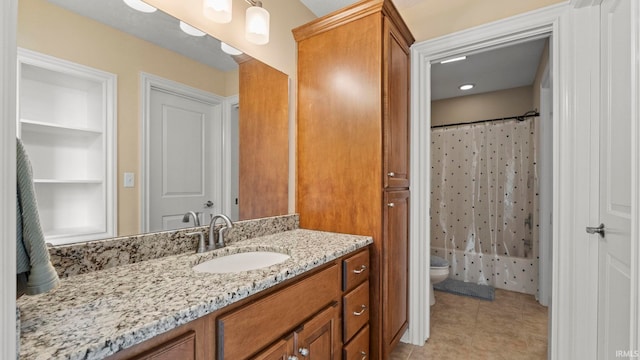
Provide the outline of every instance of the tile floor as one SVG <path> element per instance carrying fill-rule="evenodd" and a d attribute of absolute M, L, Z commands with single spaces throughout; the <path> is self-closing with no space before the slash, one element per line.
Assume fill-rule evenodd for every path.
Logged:
<path fill-rule="evenodd" d="M 547 308 L 540 305 L 533 296 L 504 290 L 496 289 L 494 301 L 488 301 L 436 291 L 436 304 L 431 307 L 431 336 L 424 346 L 418 346 L 400 343 L 390 356 L 390 360 L 410 360 L 431 359 L 446 360 L 450 359 L 507 360 L 547 359 L 547 333 L 548 315 Z"/>

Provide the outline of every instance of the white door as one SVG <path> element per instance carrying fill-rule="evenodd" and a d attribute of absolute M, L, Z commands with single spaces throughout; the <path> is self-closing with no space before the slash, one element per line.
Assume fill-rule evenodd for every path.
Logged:
<path fill-rule="evenodd" d="M 221 164 L 222 152 L 222 136 L 220 116 L 216 116 L 219 105 L 209 104 L 193 99 L 153 88 L 150 95 L 149 144 L 149 231 L 168 230 L 194 226 L 193 219 L 186 223 L 182 223 L 183 215 L 189 211 L 198 212 L 202 226 L 209 221 L 211 213 L 220 211 L 221 198 L 219 189 L 222 182 Z"/>
<path fill-rule="evenodd" d="M 637 0 L 605 0 L 601 6 L 601 87 L 600 186 L 600 217 L 604 227 L 604 237 L 599 236 L 598 331 L 598 359 L 610 359 L 621 358 L 621 351 L 630 352 L 632 331 L 631 308 L 631 240 L 630 231 L 632 208 L 631 198 L 633 186 L 637 188 L 639 184 L 632 184 L 631 165 L 635 160 L 632 154 L 632 131 L 633 127 L 632 106 L 639 99 L 633 99 L 632 77 L 633 71 L 632 20 L 633 16 L 632 7 Z"/>

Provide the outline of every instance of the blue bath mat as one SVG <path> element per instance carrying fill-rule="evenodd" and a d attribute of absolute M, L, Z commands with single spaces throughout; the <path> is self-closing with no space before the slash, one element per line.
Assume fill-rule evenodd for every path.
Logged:
<path fill-rule="evenodd" d="M 433 285 L 434 289 L 459 295 L 468 296 L 491 301 L 495 299 L 495 291 L 492 286 L 475 284 L 476 283 L 465 282 L 458 280 L 448 278 L 441 282 Z"/>

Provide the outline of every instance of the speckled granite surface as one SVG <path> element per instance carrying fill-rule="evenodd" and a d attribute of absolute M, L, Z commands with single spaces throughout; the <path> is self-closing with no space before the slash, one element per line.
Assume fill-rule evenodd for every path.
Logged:
<path fill-rule="evenodd" d="M 20 298 L 18 304 L 21 314 L 20 359 L 99 359 L 136 344 L 226 306 L 372 243 L 371 237 L 346 235 L 298 229 L 236 242 L 223 249 L 201 254 L 183 254 L 92 272 L 63 279 L 60 286 L 50 293 Z M 229 274 L 194 273 L 191 267 L 224 253 L 251 251 L 262 249 L 287 253 L 292 257 L 282 263 L 258 270 Z"/>
<path fill-rule="evenodd" d="M 67 277 L 139 262 L 174 255 L 191 252 L 195 252 L 198 246 L 198 236 L 189 236 L 185 234 L 196 231 L 202 231 L 206 238 L 208 234 L 208 226 L 173 231 L 161 232 L 122 237 L 69 245 L 50 247 L 49 251 L 52 263 L 61 278 Z M 297 229 L 299 224 L 299 216 L 295 214 L 234 222 L 234 228 L 226 232 L 226 242 L 231 243 L 245 239 Z"/>

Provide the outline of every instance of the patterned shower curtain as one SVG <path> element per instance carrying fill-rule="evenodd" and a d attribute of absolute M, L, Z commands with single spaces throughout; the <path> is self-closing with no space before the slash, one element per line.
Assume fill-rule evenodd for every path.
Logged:
<path fill-rule="evenodd" d="M 532 258 L 537 252 L 537 239 L 533 239 L 536 217 L 533 212 L 536 206 L 535 145 L 535 117 L 523 121 L 509 120 L 438 128 L 432 129 L 431 180 L 431 247 L 462 251 L 466 254 Z"/>

